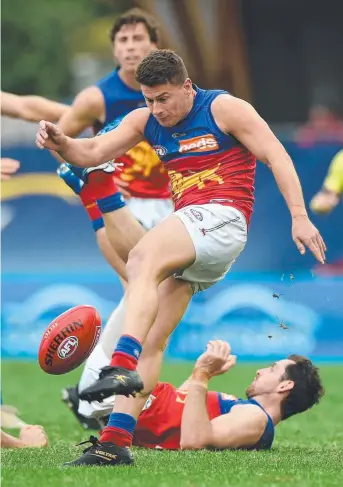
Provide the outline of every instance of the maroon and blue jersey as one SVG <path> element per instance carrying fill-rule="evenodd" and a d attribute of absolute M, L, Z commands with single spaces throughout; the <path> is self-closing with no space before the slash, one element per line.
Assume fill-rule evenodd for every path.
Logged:
<path fill-rule="evenodd" d="M 148 448 L 159 448 L 175 450 L 180 448 L 181 424 L 183 411 L 188 392 L 183 390 L 178 389 L 169 383 L 158 383 L 148 400 L 138 420 L 136 429 L 133 440 L 133 445 Z M 267 418 L 267 423 L 264 431 L 256 444 L 245 449 L 270 449 L 272 445 L 274 437 L 274 425 L 271 418 L 258 402 L 253 399 L 243 400 L 227 394 L 211 391 L 207 392 L 207 409 L 210 420 L 230 412 L 232 407 L 237 405 L 252 404 L 262 409 Z"/>
<path fill-rule="evenodd" d="M 150 115 L 146 125 L 144 134 L 146 139 L 153 147 L 165 166 L 171 181 L 173 199 L 176 210 L 191 205 L 217 203 L 234 207 L 243 212 L 249 224 L 253 208 L 254 198 L 254 184 L 256 164 L 256 157 L 232 135 L 224 133 L 215 122 L 211 109 L 212 102 L 220 95 L 229 93 L 221 90 L 203 90 L 194 85 L 196 93 L 193 106 L 188 115 L 173 127 L 164 127 L 158 123 L 154 116 Z"/>
<path fill-rule="evenodd" d="M 166 170 L 156 154 L 147 142 L 143 141 L 117 160 L 122 164 L 122 170 L 118 172 L 118 177 L 128 184 L 128 189 L 132 197 L 145 198 L 153 198 L 170 199 L 170 182 Z M 120 122 L 125 115 L 138 108 L 146 106 L 144 96 L 140 90 L 135 90 L 125 84 L 121 79 L 118 73 L 118 68 L 99 81 L 96 85 L 101 91 L 104 99 L 105 107 L 105 119 L 103 123 L 98 121 L 94 127 L 94 132 L 100 134 L 113 130 Z"/>
<path fill-rule="evenodd" d="M 98 122 L 96 129 L 100 130 L 110 123 L 118 119 L 122 118 L 133 110 L 146 106 L 145 100 L 141 90 L 135 90 L 124 83 L 121 79 L 118 73 L 118 69 L 116 69 L 97 82 L 96 85 L 102 93 L 105 105 L 105 118 L 104 122 Z"/>

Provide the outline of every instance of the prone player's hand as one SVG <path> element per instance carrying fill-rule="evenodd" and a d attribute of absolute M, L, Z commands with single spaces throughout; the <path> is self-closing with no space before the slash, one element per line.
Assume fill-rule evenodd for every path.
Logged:
<path fill-rule="evenodd" d="M 58 126 L 50 122 L 42 120 L 39 124 L 39 130 L 36 135 L 36 145 L 41 149 L 47 149 L 57 151 L 63 150 L 67 142 L 67 138 L 59 128 Z"/>
<path fill-rule="evenodd" d="M 207 349 L 198 359 L 193 370 L 200 371 L 209 378 L 219 375 L 223 374 L 235 365 L 236 361 L 236 356 L 231 354 L 231 348 L 228 342 L 223 341 L 219 340 L 211 341 L 207 344 Z"/>

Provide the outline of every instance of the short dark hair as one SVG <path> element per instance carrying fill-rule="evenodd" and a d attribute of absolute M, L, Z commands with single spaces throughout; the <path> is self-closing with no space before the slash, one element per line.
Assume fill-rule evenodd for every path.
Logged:
<path fill-rule="evenodd" d="M 134 25 L 140 23 L 144 24 L 148 32 L 151 42 L 157 44 L 159 40 L 159 30 L 158 25 L 153 17 L 149 14 L 138 8 L 133 8 L 118 16 L 110 32 L 110 38 L 112 42 L 114 42 L 115 36 L 124 25 Z"/>
<path fill-rule="evenodd" d="M 305 411 L 311 408 L 314 404 L 318 404 L 325 392 L 319 375 L 319 371 L 309 359 L 303 356 L 293 354 L 293 355 L 288 356 L 288 359 L 294 362 L 286 367 L 286 371 L 280 380 L 290 380 L 294 382 L 294 386 L 290 391 L 288 395 L 283 401 L 281 407 L 281 418 L 284 420 L 294 415 Z"/>
<path fill-rule="evenodd" d="M 137 82 L 143 85 L 151 87 L 163 84 L 170 83 L 176 85 L 182 84 L 188 77 L 188 72 L 182 58 L 172 51 L 167 49 L 161 49 L 151 53 L 143 59 L 136 69 L 135 78 Z"/>

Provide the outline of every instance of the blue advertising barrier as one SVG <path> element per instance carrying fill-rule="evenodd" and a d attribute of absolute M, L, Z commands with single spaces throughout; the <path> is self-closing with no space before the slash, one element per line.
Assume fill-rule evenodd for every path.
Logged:
<path fill-rule="evenodd" d="M 232 274 L 223 281 L 206 291 L 195 296 L 181 323 L 172 336 L 167 351 L 168 358 L 187 360 L 194 359 L 204 350 L 208 340 L 216 338 L 227 340 L 231 343 L 233 351 L 242 360 L 268 360 L 295 353 L 308 355 L 317 360 L 343 361 L 343 278 L 320 277 L 307 272 L 293 275 L 263 274 Z M 35 358 L 43 331 L 58 314 L 75 305 L 86 304 L 95 306 L 101 314 L 104 323 L 120 299 L 121 295 L 121 286 L 118 280 L 109 274 L 71 275 L 3 275 L 2 300 L 2 357 L 18 357 Z"/>

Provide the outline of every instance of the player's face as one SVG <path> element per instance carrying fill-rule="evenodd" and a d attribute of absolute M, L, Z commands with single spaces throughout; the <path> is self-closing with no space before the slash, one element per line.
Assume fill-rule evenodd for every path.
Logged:
<path fill-rule="evenodd" d="M 162 126 L 171 127 L 175 125 L 187 115 L 191 108 L 193 103 L 193 90 L 191 81 L 189 78 L 181 85 L 174 85 L 170 83 L 159 85 L 153 87 L 141 86 L 147 105 L 153 115 Z"/>
<path fill-rule="evenodd" d="M 290 364 L 295 363 L 291 360 L 287 359 L 283 359 L 273 364 L 269 367 L 257 370 L 254 380 L 246 390 L 247 397 L 250 398 L 258 395 L 262 395 L 281 392 L 285 390 L 289 390 L 294 385 L 290 384 L 292 381 L 282 379 L 286 371 L 286 367 Z"/>
<path fill-rule="evenodd" d="M 135 71 L 135 70 L 139 64 L 151 51 L 156 49 L 156 45 L 151 40 L 145 25 L 141 22 L 136 24 L 131 24 L 123 25 L 114 37 L 113 52 L 120 66 L 125 71 Z"/>

